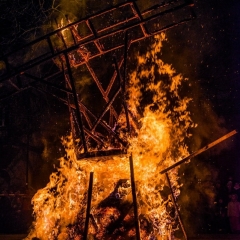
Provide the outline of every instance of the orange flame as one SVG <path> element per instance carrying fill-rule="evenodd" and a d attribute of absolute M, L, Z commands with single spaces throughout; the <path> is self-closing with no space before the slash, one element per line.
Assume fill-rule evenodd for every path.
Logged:
<path fill-rule="evenodd" d="M 158 239 L 162 239 L 173 231 L 174 219 L 169 215 L 168 207 L 172 205 L 169 195 L 163 196 L 161 192 L 167 184 L 165 176 L 158 173 L 162 170 L 189 154 L 184 141 L 189 135 L 187 130 L 195 126 L 191 119 L 188 109 L 189 98 L 180 96 L 179 90 L 183 81 L 187 81 L 168 64 L 164 64 L 159 57 L 163 42 L 167 40 L 165 34 L 155 36 L 155 41 L 148 52 L 142 56 L 138 56 L 138 64 L 135 71 L 130 74 L 128 89 L 128 107 L 131 114 L 138 122 L 131 119 L 131 125 L 134 129 L 132 136 L 122 136 L 128 139 L 130 145 L 127 155 L 108 157 L 103 160 L 83 159 L 79 162 L 75 154 L 72 137 L 62 139 L 67 153 L 66 158 L 61 158 L 59 172 L 51 174 L 50 181 L 45 188 L 39 190 L 32 199 L 35 218 L 32 229 L 27 238 L 37 237 L 43 240 L 48 239 L 66 239 L 72 234 L 69 226 L 75 224 L 81 225 L 78 229 L 81 233 L 83 226 L 78 222 L 80 218 L 84 219 L 89 172 L 94 172 L 94 184 L 91 214 L 95 220 L 90 223 L 89 233 L 97 239 L 104 239 L 105 227 L 117 219 L 121 214 L 118 209 L 110 206 L 105 207 L 100 204 L 104 199 L 111 197 L 111 193 L 115 193 L 114 197 L 126 202 L 132 202 L 129 183 L 114 190 L 119 179 L 130 179 L 128 154 L 132 154 L 134 161 L 135 180 L 136 180 L 139 214 L 148 220 L 143 220 L 141 230 L 142 239 L 148 239 L 153 235 Z M 173 190 L 176 198 L 180 193 L 180 186 L 178 182 L 178 172 L 175 168 L 169 174 Z M 119 226 L 118 232 L 128 231 L 126 236 L 135 236 L 135 228 L 125 229 Z M 130 210 L 124 218 L 123 222 L 129 222 L 134 217 Z M 149 233 L 143 229 L 147 222 L 151 222 L 152 229 Z M 119 122 L 123 129 L 126 125 L 120 115 Z M 81 234 L 76 233 L 72 239 L 81 239 Z M 145 100 L 145 92 L 150 93 Z"/>

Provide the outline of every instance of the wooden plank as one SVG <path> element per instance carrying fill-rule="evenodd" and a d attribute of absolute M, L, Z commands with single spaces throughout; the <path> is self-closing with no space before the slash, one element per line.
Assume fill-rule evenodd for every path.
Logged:
<path fill-rule="evenodd" d="M 199 150 L 193 153 L 181 160 L 169 167 L 161 171 L 160 173 L 163 174 L 178 166 L 192 158 L 209 149 L 223 141 L 236 134 L 237 132 L 238 131 L 234 130 L 232 131 L 218 139 L 202 148 Z"/>
<path fill-rule="evenodd" d="M 133 158 L 131 154 L 129 158 L 130 168 L 131 183 L 132 195 L 133 200 L 134 214 L 134 222 L 136 233 L 136 240 L 141 240 L 140 231 L 139 221 L 138 216 L 138 211 L 137 198 L 136 191 L 135 180 L 134 173 Z"/>
<path fill-rule="evenodd" d="M 172 187 L 170 179 L 168 175 L 168 173 L 165 173 L 168 185 L 170 189 L 171 193 L 171 198 L 175 208 L 175 212 L 176 211 L 180 226 L 182 230 L 185 240 L 188 240 L 187 234 L 184 227 L 183 222 L 181 218 L 180 212 L 177 204 L 176 201 Z"/>
<path fill-rule="evenodd" d="M 83 240 L 87 240 L 89 224 L 90 215 L 91 211 L 91 202 L 92 198 L 93 182 L 93 174 L 95 173 L 91 172 L 90 173 L 89 185 L 88 192 L 87 205 L 86 216 L 84 232 Z"/>

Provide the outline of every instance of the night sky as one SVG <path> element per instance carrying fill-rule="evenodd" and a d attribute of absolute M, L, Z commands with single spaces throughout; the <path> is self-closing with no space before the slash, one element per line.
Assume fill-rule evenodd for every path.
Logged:
<path fill-rule="evenodd" d="M 204 137 L 211 141 L 215 140 L 226 132 L 236 129 L 239 130 L 240 124 L 240 96 L 239 92 L 240 88 L 240 61 L 239 57 L 240 51 L 240 16 L 239 18 L 240 5 L 240 1 L 217 1 L 213 0 L 209 1 L 196 1 L 194 8 L 196 15 L 196 19 L 186 24 L 168 32 L 169 42 L 172 52 L 173 65 L 188 78 L 193 82 L 193 96 L 199 95 L 193 104 L 194 111 L 199 108 L 196 119 L 199 124 L 197 132 Z M 231 140 L 227 140 L 225 144 L 221 144 L 208 154 L 207 158 L 219 167 L 225 176 L 232 175 L 239 181 L 240 179 L 240 159 L 239 150 L 240 138 L 237 134 Z"/>

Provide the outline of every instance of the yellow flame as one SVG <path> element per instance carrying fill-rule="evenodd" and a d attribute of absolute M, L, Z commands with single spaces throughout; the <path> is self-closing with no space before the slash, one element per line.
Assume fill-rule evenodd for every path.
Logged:
<path fill-rule="evenodd" d="M 83 159 L 79 161 L 75 154 L 72 137 L 63 139 L 63 143 L 66 148 L 67 155 L 60 159 L 60 167 L 57 173 L 53 173 L 47 186 L 37 192 L 32 201 L 35 218 L 32 230 L 26 239 L 30 239 L 35 236 L 43 240 L 48 239 L 67 239 L 69 234 L 76 228 L 68 227 L 72 224 L 78 224 L 82 226 L 78 229 L 82 234 L 85 212 L 89 173 L 94 171 L 94 184 L 92 200 L 92 215 L 96 221 L 90 223 L 89 234 L 95 235 L 95 239 L 103 239 L 106 227 L 113 221 L 119 218 L 121 213 L 117 208 L 109 206 L 105 207 L 100 204 L 103 200 L 111 197 L 111 193 L 115 194 L 114 198 L 122 198 L 122 201 L 132 202 L 129 186 L 125 187 L 120 186 L 115 193 L 116 183 L 121 179 L 130 179 L 129 160 L 129 154 L 133 155 L 135 176 L 139 209 L 139 214 L 144 215 L 152 225 L 152 230 L 149 232 L 141 228 L 142 239 L 149 239 L 150 235 L 162 239 L 172 231 L 173 221 L 166 206 L 171 206 L 170 194 L 162 195 L 162 191 L 167 184 L 165 176 L 158 174 L 161 170 L 173 164 L 189 153 L 184 142 L 188 135 L 188 129 L 194 127 L 188 108 L 189 98 L 180 96 L 179 89 L 183 81 L 187 81 L 168 64 L 164 64 L 159 57 L 163 42 L 166 38 L 165 34 L 157 35 L 149 51 L 144 55 L 138 57 L 138 64 L 135 70 L 129 75 L 128 94 L 128 109 L 138 122 L 131 121 L 131 125 L 134 129 L 132 136 L 127 135 L 130 146 L 126 155 L 109 157 L 105 159 Z M 178 183 L 178 170 L 174 168 L 169 174 L 175 197 L 180 194 L 180 187 Z M 126 229 L 119 227 L 120 232 L 128 231 L 126 236 L 135 236 L 134 228 Z M 123 221 L 127 223 L 133 219 L 133 213 L 129 210 Z M 126 124 L 121 115 L 118 122 L 125 128 Z M 81 234 L 75 232 L 75 237 L 81 239 Z M 152 93 L 145 99 L 145 92 Z"/>

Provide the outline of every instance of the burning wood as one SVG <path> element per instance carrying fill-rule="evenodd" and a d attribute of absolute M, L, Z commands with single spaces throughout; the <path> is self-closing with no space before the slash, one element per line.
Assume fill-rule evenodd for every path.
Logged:
<path fill-rule="evenodd" d="M 191 99 L 180 94 L 180 89 L 185 79 L 173 69 L 171 65 L 164 63 L 159 57 L 161 50 L 162 42 L 166 40 L 165 34 L 156 35 L 149 51 L 144 55 L 137 56 L 137 67 L 129 76 L 129 81 L 126 85 L 126 93 L 125 113 L 119 115 L 113 105 L 121 89 L 125 89 L 125 83 L 109 96 L 114 80 L 110 83 L 105 91 L 92 69 L 88 60 L 91 58 L 87 49 L 81 45 L 76 44 L 69 53 L 69 43 L 65 43 L 63 28 L 59 33 L 64 43 L 66 50 L 62 50 L 60 64 L 66 74 L 66 84 L 71 86 L 77 121 L 80 131 L 80 144 L 83 155 L 79 160 L 75 140 L 71 135 L 62 140 L 66 150 L 66 156 L 60 159 L 60 166 L 57 172 L 52 174 L 46 187 L 38 191 L 33 198 L 35 221 L 27 239 L 34 237 L 42 239 L 92 239 L 125 240 L 135 238 L 145 240 L 170 239 L 178 227 L 179 213 L 176 209 L 175 199 L 180 193 L 180 187 L 178 180 L 177 166 L 183 162 L 189 154 L 184 140 L 190 137 L 189 129 L 196 127 L 191 118 L 188 106 Z M 78 67 L 83 64 L 89 70 L 105 102 L 104 106 L 98 117 L 93 116 L 95 121 L 91 122 L 83 108 L 76 90 L 71 67 Z M 99 139 L 104 135 L 96 130 L 100 123 L 112 130 L 124 144 L 120 144 L 120 150 L 124 150 L 125 155 L 119 155 L 104 157 L 87 158 L 89 152 L 104 150 L 102 146 L 91 145 L 89 138 L 97 139 L 96 143 L 103 143 Z M 91 32 L 94 36 L 94 43 L 102 54 L 98 41 L 111 34 L 111 26 L 103 29 L 99 29 L 99 33 L 106 31 L 101 38 L 95 34 L 90 23 L 89 25 Z M 134 11 L 134 18 L 137 18 L 145 39 L 146 35 L 145 29 L 147 20 L 143 19 L 139 11 Z M 113 75 L 113 80 L 117 75 L 121 79 L 117 61 L 115 60 L 116 70 Z M 110 117 L 109 126 L 103 119 L 108 111 Z M 167 177 L 167 182 L 164 176 L 159 174 L 160 169 L 165 169 L 161 173 L 171 172 Z M 73 25 L 69 25 L 73 38 L 77 34 Z M 105 148 L 112 151 L 114 144 L 105 144 Z M 125 44 L 128 48 L 128 40 L 125 39 Z M 71 102 L 69 97 L 69 109 L 71 109 Z M 115 28 L 121 23 L 115 23 Z M 88 187 L 88 178 L 90 174 L 90 179 Z M 80 37 L 74 40 L 81 41 Z M 198 151 L 203 152 L 206 148 Z M 126 122 L 126 115 L 129 116 Z M 124 69 L 125 75 L 126 65 Z"/>
<path fill-rule="evenodd" d="M 186 98 L 182 99 L 178 93 L 178 88 L 184 79 L 169 66 L 156 58 L 161 48 L 165 34 L 156 37 L 151 51 L 144 56 L 138 58 L 139 64 L 136 71 L 131 74 L 127 90 L 128 99 L 127 104 L 132 117 L 138 120 L 138 129 L 134 128 L 135 124 L 129 121 L 130 127 L 134 133 L 131 137 L 126 130 L 128 127 L 126 122 L 120 115 L 117 127 L 120 138 L 128 141 L 129 147 L 125 155 L 108 156 L 103 158 L 96 156 L 96 160 L 83 158 L 79 161 L 76 154 L 72 137 L 63 139 L 63 143 L 66 148 L 66 157 L 60 160 L 60 167 L 57 173 L 52 174 L 48 185 L 33 197 L 35 220 L 32 230 L 27 238 L 36 237 L 43 239 L 86 239 L 86 234 L 96 239 L 131 239 L 135 237 L 139 239 L 164 239 L 174 233 L 178 226 L 171 195 L 164 193 L 164 188 L 167 184 L 166 179 L 159 174 L 159 167 L 164 168 L 176 162 L 176 156 L 186 156 L 188 152 L 183 140 L 188 137 L 186 129 L 194 127 L 187 109 L 187 105 L 190 100 Z M 94 172 L 94 177 L 92 189 L 92 199 L 87 201 L 88 177 L 90 172 Z M 172 171 L 170 177 L 176 197 L 180 192 L 177 181 L 177 171 Z M 143 107 L 140 101 L 143 97 L 143 88 L 152 93 L 152 100 Z M 154 70 L 168 77 L 167 81 L 155 81 Z M 171 105 L 171 99 L 175 100 L 176 106 Z M 86 213 L 86 206 L 90 206 L 91 201 L 91 206 Z M 170 101 L 166 98 L 169 94 Z M 149 79 L 145 83 L 143 79 Z"/>

